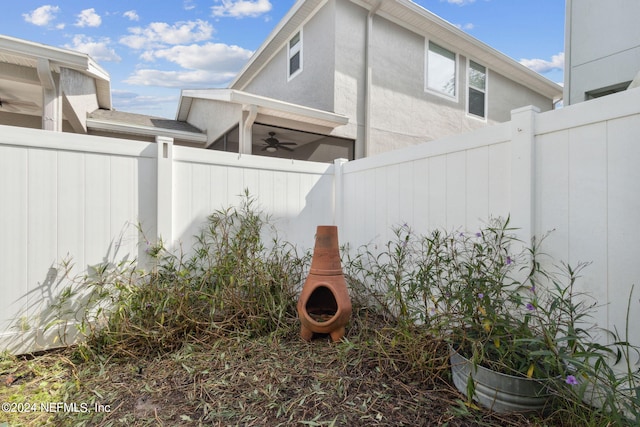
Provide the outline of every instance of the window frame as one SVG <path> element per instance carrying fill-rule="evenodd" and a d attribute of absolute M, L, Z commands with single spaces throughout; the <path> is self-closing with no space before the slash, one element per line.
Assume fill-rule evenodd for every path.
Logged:
<path fill-rule="evenodd" d="M 466 98 L 466 113 L 469 117 L 487 122 L 488 110 L 489 77 L 489 69 L 484 65 L 474 60 L 467 58 L 467 67 Z M 478 115 L 470 111 L 470 93 L 472 89 L 482 93 L 484 102 L 483 108 L 484 116 Z M 484 68 L 484 89 L 482 89 L 472 85 L 470 76 L 472 68 L 472 63 L 473 63 L 480 67 Z"/>
<path fill-rule="evenodd" d="M 299 29 L 287 42 L 287 81 L 291 80 L 301 73 L 303 69 L 303 30 Z M 291 61 L 296 54 L 300 55 L 299 56 L 299 65 L 297 69 L 293 71 L 291 69 Z M 292 46 L 291 43 L 297 36 L 299 38 L 298 42 Z"/>
<path fill-rule="evenodd" d="M 431 40 L 425 38 L 425 74 L 424 85 L 425 91 L 436 95 L 448 100 L 458 102 L 459 98 L 459 88 L 460 86 L 459 81 L 460 77 L 459 68 L 459 57 L 458 53 Z M 430 75 L 429 70 L 429 55 L 431 51 L 430 47 L 432 44 L 443 50 L 453 54 L 454 72 L 454 76 L 453 80 L 454 84 L 454 95 L 442 91 L 429 85 L 429 79 Z M 434 51 L 434 53 L 438 53 Z"/>

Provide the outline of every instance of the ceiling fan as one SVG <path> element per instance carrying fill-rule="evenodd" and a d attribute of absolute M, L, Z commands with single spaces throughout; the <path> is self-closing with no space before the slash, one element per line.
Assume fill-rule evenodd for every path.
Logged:
<path fill-rule="evenodd" d="M 261 139 L 268 145 L 262 148 L 262 151 L 267 151 L 272 153 L 276 151 L 281 148 L 288 151 L 293 151 L 292 148 L 287 147 L 287 145 L 297 145 L 297 143 L 291 142 L 280 142 L 275 136 L 275 132 L 269 132 L 269 137 L 265 139 Z"/>

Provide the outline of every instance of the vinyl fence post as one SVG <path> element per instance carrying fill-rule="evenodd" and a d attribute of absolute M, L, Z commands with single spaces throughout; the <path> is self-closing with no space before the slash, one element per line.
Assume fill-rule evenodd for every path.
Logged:
<path fill-rule="evenodd" d="M 158 136 L 156 137 L 157 149 L 157 204 L 156 208 L 157 228 L 157 239 L 162 241 L 168 247 L 173 244 L 172 226 L 173 198 L 173 138 Z"/>
<path fill-rule="evenodd" d="M 349 161 L 343 158 L 334 159 L 334 204 L 333 209 L 334 223 L 338 228 L 339 232 L 343 224 L 344 196 L 343 165 Z"/>
<path fill-rule="evenodd" d="M 517 233 L 522 242 L 526 246 L 530 245 L 532 239 L 535 235 L 535 116 L 540 110 L 532 106 L 528 106 L 511 111 L 512 140 L 511 151 L 511 170 L 510 213 L 513 227 L 518 228 Z"/>

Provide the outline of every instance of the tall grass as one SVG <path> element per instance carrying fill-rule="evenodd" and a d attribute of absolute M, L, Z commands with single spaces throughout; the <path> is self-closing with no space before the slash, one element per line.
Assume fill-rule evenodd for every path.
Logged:
<path fill-rule="evenodd" d="M 259 207 L 255 199 L 245 192 L 238 207 L 232 207 L 216 211 L 210 215 L 189 255 L 167 249 L 162 243 L 149 247 L 147 252 L 156 265 L 149 272 L 140 270 L 132 263 L 121 265 L 106 264 L 95 269 L 92 275 L 87 276 L 76 290 L 86 293 L 82 319 L 82 330 L 89 338 L 86 345 L 80 347 L 87 357 L 94 351 L 128 354 L 167 352 L 177 349 L 188 339 L 200 340 L 223 335 L 236 334 L 251 336 L 273 333 L 288 333 L 295 321 L 295 297 L 309 263 L 308 257 L 298 255 L 294 246 L 280 241 L 270 225 L 270 220 Z M 268 245 L 263 242 L 263 235 L 273 236 Z"/>

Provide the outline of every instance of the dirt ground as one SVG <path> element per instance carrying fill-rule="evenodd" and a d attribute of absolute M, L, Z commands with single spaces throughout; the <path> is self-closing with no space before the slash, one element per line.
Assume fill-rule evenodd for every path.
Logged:
<path fill-rule="evenodd" d="M 104 355 L 88 361 L 80 361 L 72 348 L 31 358 L 4 358 L 0 371 L 0 401 L 50 401 L 67 403 L 57 412 L 39 410 L 31 413 L 0 413 L 0 426 L 118 426 L 453 426 L 515 426 L 564 424 L 518 415 L 500 415 L 466 405 L 463 397 L 450 385 L 446 355 L 441 344 L 415 334 L 403 334 L 394 329 L 372 327 L 354 324 L 343 343 L 334 343 L 327 337 L 318 336 L 309 344 L 299 338 L 294 328 L 282 335 L 275 334 L 267 337 L 245 337 L 219 338 L 206 342 L 190 339 L 177 351 L 161 355 L 111 358 Z M 8 424 L 2 424 L 4 415 Z"/>

